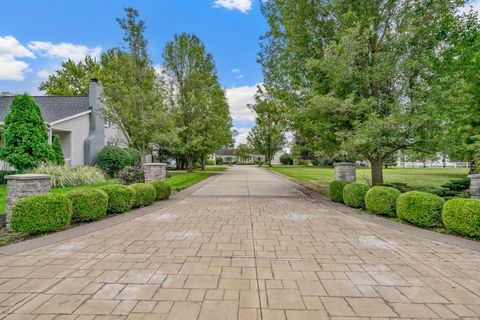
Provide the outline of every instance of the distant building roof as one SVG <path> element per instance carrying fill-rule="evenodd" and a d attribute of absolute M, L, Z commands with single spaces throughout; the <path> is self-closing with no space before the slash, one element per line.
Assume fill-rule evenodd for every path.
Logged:
<path fill-rule="evenodd" d="M 45 122 L 51 122 L 66 118 L 83 112 L 89 111 L 89 96 L 35 96 L 34 98 L 38 104 Z M 9 96 L 4 97 L 0 97 L 0 117 L 2 123 L 6 115 L 8 114 L 13 97 Z"/>
<path fill-rule="evenodd" d="M 234 154 L 234 150 L 236 149 L 223 148 L 225 149 L 221 149 L 215 152 L 216 155 L 225 156 L 233 156 Z"/>

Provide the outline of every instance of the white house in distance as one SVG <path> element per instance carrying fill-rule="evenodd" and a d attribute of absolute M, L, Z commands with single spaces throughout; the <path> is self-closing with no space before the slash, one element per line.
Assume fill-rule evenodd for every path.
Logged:
<path fill-rule="evenodd" d="M 61 141 L 63 154 L 64 154 L 66 164 L 77 165 L 94 165 L 98 159 L 98 155 L 102 148 L 108 144 L 122 147 L 126 147 L 128 142 L 127 136 L 117 127 L 104 122 L 98 114 L 98 110 L 103 107 L 100 97 L 103 88 L 97 80 L 92 80 L 89 86 L 89 96 L 37 96 L 33 97 L 36 101 L 41 111 L 42 116 L 49 131 L 49 140 L 51 141 L 53 135 L 58 135 Z M 13 97 L 0 97 L 0 117 L 1 121 L 0 125 L 3 125 L 5 116 L 8 114 Z"/>
<path fill-rule="evenodd" d="M 222 158 L 224 163 L 233 163 L 242 161 L 234 153 L 235 149 L 231 148 L 225 148 L 217 151 L 211 155 L 210 154 L 210 159 L 215 160 L 218 158 Z M 265 156 L 257 153 L 253 153 L 250 155 L 250 159 L 247 159 L 247 162 L 251 162 L 256 163 L 260 161 L 265 163 Z M 272 160 L 272 164 L 280 164 L 280 156 L 285 152 L 277 152 Z"/>

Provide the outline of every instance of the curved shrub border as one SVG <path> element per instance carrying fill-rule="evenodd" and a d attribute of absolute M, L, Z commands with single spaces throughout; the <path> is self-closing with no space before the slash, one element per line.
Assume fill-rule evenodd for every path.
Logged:
<path fill-rule="evenodd" d="M 73 207 L 73 211 L 72 220 L 76 222 L 85 222 L 97 220 L 105 216 L 107 211 L 108 205 L 108 196 L 106 192 L 98 189 L 90 189 L 85 188 L 81 189 L 73 190 L 64 195 L 71 200 Z"/>
<path fill-rule="evenodd" d="M 132 207 L 134 203 L 135 199 L 135 190 L 126 186 L 120 185 L 113 185 L 109 186 L 105 186 L 98 189 L 107 193 L 108 197 L 108 207 L 107 212 L 112 214 L 123 213 L 129 211 Z"/>
<path fill-rule="evenodd" d="M 445 201 L 437 195 L 425 192 L 415 191 L 411 191 L 402 194 L 398 197 L 396 205 L 397 214 L 399 218 L 415 225 L 428 228 L 439 226 L 442 224 L 442 211 Z"/>
<path fill-rule="evenodd" d="M 468 236 L 476 238 L 480 238 L 480 201 L 474 199 L 456 198 L 457 199 L 452 199 L 446 202 L 443 208 L 442 217 L 444 227 L 449 231 L 457 233 L 461 235 Z"/>
<path fill-rule="evenodd" d="M 398 189 L 390 187 L 380 186 L 375 186 L 368 190 L 365 196 L 365 203 L 367 210 L 375 214 L 386 215 L 392 217 L 396 217 L 396 202 L 401 193 Z"/>
<path fill-rule="evenodd" d="M 30 196 L 19 200 L 13 206 L 10 224 L 13 231 L 31 234 L 37 234 L 55 231 L 69 224 L 72 214 L 72 204 L 70 200 L 64 196 L 57 194 L 42 194 Z"/>
<path fill-rule="evenodd" d="M 358 183 L 350 183 L 345 186 L 343 190 L 343 200 L 346 205 L 350 207 L 357 208 L 365 208 L 365 195 L 369 189 L 366 185 Z"/>
<path fill-rule="evenodd" d="M 171 186 L 167 182 L 161 181 L 153 181 L 149 183 L 155 188 L 156 196 L 155 200 L 165 200 L 169 198 L 171 194 L 172 190 Z"/>
<path fill-rule="evenodd" d="M 331 200 L 335 202 L 339 202 L 342 203 L 343 201 L 343 190 L 345 186 L 349 184 L 349 182 L 342 180 L 335 180 L 330 183 L 328 193 Z"/>
<path fill-rule="evenodd" d="M 155 201 L 156 197 L 156 191 L 154 186 L 150 184 L 146 183 L 136 183 L 129 186 L 135 193 L 134 202 L 133 207 L 134 207 L 138 208 L 147 206 L 151 204 Z"/>

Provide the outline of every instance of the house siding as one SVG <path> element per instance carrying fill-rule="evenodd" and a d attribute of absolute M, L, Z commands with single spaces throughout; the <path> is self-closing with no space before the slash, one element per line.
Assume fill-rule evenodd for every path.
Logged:
<path fill-rule="evenodd" d="M 124 133 L 117 125 L 113 124 L 109 125 L 105 125 L 105 145 L 113 145 L 124 148 L 129 146 L 128 145 L 128 139 Z"/>
<path fill-rule="evenodd" d="M 62 122 L 57 124 L 52 127 L 53 130 L 57 130 L 70 131 L 71 161 L 71 165 L 84 165 L 84 140 L 88 137 L 90 125 L 89 120 L 89 114 L 87 114 Z"/>

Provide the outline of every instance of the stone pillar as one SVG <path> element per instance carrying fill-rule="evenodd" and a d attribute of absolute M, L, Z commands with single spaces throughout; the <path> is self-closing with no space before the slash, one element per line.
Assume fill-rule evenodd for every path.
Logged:
<path fill-rule="evenodd" d="M 355 163 L 345 162 L 340 162 L 338 163 L 334 163 L 335 173 L 335 179 L 338 180 L 343 180 L 351 182 L 355 182 L 356 180 L 356 165 Z"/>
<path fill-rule="evenodd" d="M 6 221 L 6 225 L 9 225 L 10 218 L 12 211 L 13 206 L 16 201 L 31 195 L 48 193 L 51 189 L 51 180 L 52 176 L 43 174 L 19 174 L 15 175 L 9 175 L 5 177 L 7 181 L 7 200 Z"/>
<path fill-rule="evenodd" d="M 470 174 L 472 175 L 468 175 L 468 177 L 470 180 L 470 185 L 469 192 L 471 197 L 475 199 L 479 199 L 480 201 L 480 174 Z"/>
<path fill-rule="evenodd" d="M 166 170 L 167 164 L 165 163 L 146 163 L 143 165 L 144 171 L 144 176 L 145 182 L 148 182 L 161 180 L 165 180 L 167 171 Z"/>

